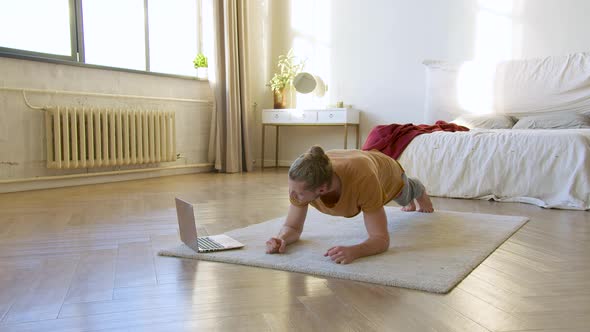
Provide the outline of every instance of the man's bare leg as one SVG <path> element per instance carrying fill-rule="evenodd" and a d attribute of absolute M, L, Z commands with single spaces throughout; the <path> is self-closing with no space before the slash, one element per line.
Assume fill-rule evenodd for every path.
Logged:
<path fill-rule="evenodd" d="M 429 197 L 426 192 L 425 190 L 422 195 L 420 197 L 416 198 L 416 202 L 420 205 L 419 206 L 418 212 L 428 213 L 432 213 L 434 210 L 432 203 Z M 412 205 L 414 205 L 413 202 L 412 201 Z M 414 206 L 414 210 L 415 210 L 415 206 Z"/>

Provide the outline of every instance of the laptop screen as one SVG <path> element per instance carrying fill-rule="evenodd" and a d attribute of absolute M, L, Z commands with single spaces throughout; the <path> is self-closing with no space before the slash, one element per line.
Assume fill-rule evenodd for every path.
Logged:
<path fill-rule="evenodd" d="M 197 244 L 197 232 L 195 223 L 194 210 L 192 204 L 178 198 L 175 199 L 176 205 L 177 217 L 178 219 L 180 236 L 182 241 L 188 246 L 192 247 Z"/>

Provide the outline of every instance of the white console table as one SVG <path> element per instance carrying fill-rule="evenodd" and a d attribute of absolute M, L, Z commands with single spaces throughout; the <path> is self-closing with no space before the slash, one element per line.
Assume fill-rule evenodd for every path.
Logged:
<path fill-rule="evenodd" d="M 275 143 L 275 167 L 278 167 L 279 145 L 279 137 L 280 127 L 285 126 L 342 126 L 344 129 L 344 148 L 347 149 L 348 132 L 348 128 L 352 127 L 356 128 L 356 147 L 358 150 L 360 144 L 359 125 L 359 111 L 354 109 L 340 108 L 333 108 L 329 109 L 264 109 L 262 112 L 262 144 L 261 169 L 264 169 L 265 139 L 266 126 L 276 126 Z"/>

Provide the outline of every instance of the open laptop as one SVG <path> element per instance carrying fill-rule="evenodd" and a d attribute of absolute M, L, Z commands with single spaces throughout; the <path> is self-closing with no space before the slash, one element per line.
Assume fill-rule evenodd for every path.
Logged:
<path fill-rule="evenodd" d="M 178 221 L 179 225 L 180 235 L 182 242 L 197 252 L 200 253 L 242 248 L 245 245 L 225 234 L 202 237 L 198 237 L 196 227 L 193 206 L 192 204 L 178 198 L 175 198 Z"/>

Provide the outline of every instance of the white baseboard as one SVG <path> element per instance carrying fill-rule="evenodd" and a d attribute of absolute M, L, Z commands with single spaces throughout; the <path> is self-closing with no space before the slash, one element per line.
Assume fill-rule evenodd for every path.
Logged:
<path fill-rule="evenodd" d="M 279 160 L 278 163 L 279 165 L 277 166 L 282 167 L 290 167 L 294 160 Z M 275 165 L 275 161 L 274 159 L 272 160 L 265 160 L 264 163 L 265 168 L 270 167 L 274 167 Z M 260 164 L 258 159 L 256 162 L 256 166 L 260 168 Z"/>
<path fill-rule="evenodd" d="M 94 184 L 116 182 L 142 179 L 166 176 L 197 173 L 210 172 L 214 169 L 212 164 L 203 164 L 192 167 L 171 167 L 168 169 L 149 169 L 135 170 L 132 172 L 120 172 L 120 174 L 108 174 L 112 172 L 98 173 L 89 173 L 66 176 L 57 176 L 53 177 L 49 176 L 41 178 L 17 179 L 13 179 L 0 181 L 0 193 L 5 193 L 44 189 L 65 187 Z"/>

